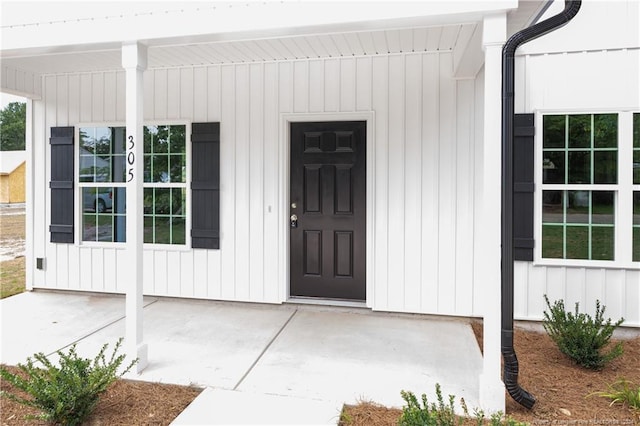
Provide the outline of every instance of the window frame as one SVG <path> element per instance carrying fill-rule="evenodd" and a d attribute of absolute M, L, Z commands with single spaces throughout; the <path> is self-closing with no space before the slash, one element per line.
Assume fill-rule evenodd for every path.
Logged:
<path fill-rule="evenodd" d="M 127 187 L 127 182 L 80 182 L 80 169 L 79 165 L 80 151 L 80 129 L 94 127 L 121 127 L 126 128 L 126 122 L 83 122 L 77 124 L 74 129 L 76 141 L 74 148 L 74 154 L 76 162 L 74 166 L 74 225 L 78 231 L 75 237 L 75 244 L 79 246 L 94 247 L 126 248 L 127 242 L 95 241 L 84 241 L 82 223 L 83 219 L 82 190 L 85 186 L 107 187 L 120 186 Z M 185 153 L 186 175 L 184 183 L 171 183 L 171 187 L 184 187 L 186 195 L 185 205 L 186 209 L 185 220 L 185 244 L 171 244 L 143 243 L 143 248 L 148 249 L 175 251 L 191 251 L 191 190 L 190 186 L 192 173 L 191 152 L 191 121 L 185 120 L 151 120 L 143 122 L 143 126 L 185 126 Z M 143 182 L 143 188 L 158 187 L 157 183 Z"/>
<path fill-rule="evenodd" d="M 113 187 L 122 187 L 126 189 L 126 182 L 81 182 L 80 177 L 80 150 L 81 146 L 80 135 L 81 128 L 90 128 L 124 127 L 121 123 L 115 122 L 91 122 L 87 123 L 80 123 L 76 125 L 74 130 L 76 141 L 74 148 L 74 155 L 75 159 L 74 166 L 74 201 L 75 205 L 74 212 L 74 225 L 78 231 L 76 234 L 76 245 L 92 247 L 102 247 L 107 246 L 114 247 L 124 247 L 126 243 L 126 234 L 124 242 L 110 241 L 88 241 L 83 240 L 84 231 L 83 224 L 84 207 L 82 198 L 83 194 L 83 188 L 88 187 L 110 188 Z M 124 214 L 126 222 L 126 209 Z"/>
<path fill-rule="evenodd" d="M 633 269 L 640 270 L 640 261 L 632 262 L 633 192 L 640 190 L 640 185 L 633 185 L 633 163 L 632 159 L 633 147 L 633 113 L 640 111 L 621 108 L 606 109 L 571 110 L 567 109 L 539 109 L 535 111 L 535 144 L 534 167 L 535 182 L 534 203 L 534 233 L 536 242 L 534 252 L 534 259 L 533 264 L 537 266 L 554 266 L 617 269 Z M 617 184 L 543 184 L 543 116 L 548 115 L 613 114 L 618 114 L 618 135 Z M 614 260 L 560 259 L 542 257 L 542 226 L 543 210 L 542 195 L 544 190 L 573 191 L 614 191 Z"/>

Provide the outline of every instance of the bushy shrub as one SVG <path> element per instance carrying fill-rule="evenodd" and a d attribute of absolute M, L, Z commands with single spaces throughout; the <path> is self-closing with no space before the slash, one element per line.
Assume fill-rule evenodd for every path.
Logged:
<path fill-rule="evenodd" d="M 117 355 L 123 339 L 119 339 L 109 360 L 105 359 L 106 343 L 93 360 L 79 357 L 73 344 L 66 353 L 58 351 L 59 361 L 57 366 L 41 352 L 27 359 L 26 364 L 17 364 L 23 375 L 12 373 L 4 368 L 0 368 L 0 377 L 10 383 L 16 388 L 25 392 L 30 398 L 24 398 L 13 393 L 2 391 L 1 395 L 17 402 L 40 410 L 43 413 L 35 417 L 52 423 L 71 426 L 81 424 L 88 418 L 98 401 L 101 394 L 116 380 L 130 370 L 138 359 L 134 360 L 119 374 L 118 370 L 124 361 L 126 355 Z"/>
<path fill-rule="evenodd" d="M 445 403 L 440 386 L 437 382 L 435 386 L 437 403 L 429 403 L 425 394 L 422 394 L 420 403 L 412 392 L 401 391 L 402 398 L 405 400 L 406 404 L 403 408 L 401 416 L 398 423 L 401 426 L 452 426 L 464 424 L 466 418 L 471 418 L 468 407 L 463 399 L 460 400 L 463 416 L 456 416 L 454 408 L 455 395 L 449 395 L 447 404 Z M 527 424 L 521 423 L 508 416 L 505 417 L 502 412 L 493 413 L 487 420 L 485 414 L 481 409 L 474 409 L 475 422 L 479 426 L 484 425 L 488 419 L 489 425 L 496 426 L 523 426 Z"/>
<path fill-rule="evenodd" d="M 401 391 L 402 398 L 405 400 L 406 404 L 403 408 L 401 417 L 399 421 L 399 426 L 447 426 L 462 425 L 463 418 L 456 418 L 454 410 L 454 395 L 449 395 L 448 404 L 445 404 L 440 385 L 436 384 L 436 391 L 437 403 L 429 403 L 425 394 L 421 394 L 422 406 L 415 395 L 411 392 Z"/>
<path fill-rule="evenodd" d="M 594 319 L 589 314 L 579 312 L 579 304 L 575 303 L 575 313 L 566 312 L 563 300 L 556 301 L 551 305 L 546 294 L 545 299 L 549 312 L 544 311 L 543 326 L 549 336 L 556 344 L 561 352 L 573 359 L 580 366 L 590 369 L 601 369 L 606 364 L 623 353 L 622 343 L 615 344 L 609 351 L 603 352 L 603 348 L 608 344 L 614 331 L 624 321 L 623 317 L 614 323 L 610 318 L 604 321 L 605 306 L 600 307 L 600 302 L 596 300 L 596 314 Z"/>

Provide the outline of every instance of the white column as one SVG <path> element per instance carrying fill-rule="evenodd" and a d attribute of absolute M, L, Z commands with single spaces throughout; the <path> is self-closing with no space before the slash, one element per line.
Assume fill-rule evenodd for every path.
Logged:
<path fill-rule="evenodd" d="M 126 248 L 129 261 L 128 276 L 126 295 L 126 351 L 129 359 L 139 358 L 135 370 L 139 374 L 148 364 L 147 347 L 143 342 L 143 207 L 143 153 L 143 74 L 147 64 L 147 51 L 146 47 L 136 42 L 127 43 L 122 45 L 122 65 L 126 72 L 126 92 L 125 96 L 126 114 L 126 146 L 127 152 L 126 167 Z"/>
<path fill-rule="evenodd" d="M 26 160 L 25 181 L 25 201 L 26 207 L 25 211 L 26 215 L 25 230 L 26 237 L 25 252 L 25 288 L 30 291 L 33 290 L 34 273 L 33 272 L 35 264 L 34 259 L 34 213 L 35 203 L 33 187 L 35 179 L 35 175 L 36 165 L 34 159 L 34 147 L 33 128 L 34 124 L 33 117 L 33 107 L 34 101 L 31 99 L 26 99 L 25 141 Z M 46 141 L 42 140 L 38 143 L 45 144 Z"/>
<path fill-rule="evenodd" d="M 485 17 L 483 24 L 483 47 L 485 55 L 483 162 L 483 175 L 481 205 L 482 227 L 479 233 L 482 249 L 478 254 L 481 258 L 480 263 L 482 269 L 479 275 L 482 279 L 484 314 L 483 371 L 480 378 L 480 405 L 487 412 L 505 411 L 505 388 L 501 378 L 501 192 L 501 88 L 502 78 L 501 55 L 506 36 L 506 14 L 501 14 Z"/>

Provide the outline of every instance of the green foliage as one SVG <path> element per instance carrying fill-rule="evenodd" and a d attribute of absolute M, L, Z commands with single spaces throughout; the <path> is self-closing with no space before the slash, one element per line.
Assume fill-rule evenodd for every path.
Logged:
<path fill-rule="evenodd" d="M 611 405 L 618 403 L 619 404 L 625 404 L 632 409 L 640 412 L 640 386 L 639 386 L 624 379 L 621 379 L 610 385 L 608 385 L 608 391 L 596 392 L 592 395 L 600 396 L 612 400 Z"/>
<path fill-rule="evenodd" d="M 603 348 L 608 344 L 614 331 L 624 321 L 623 317 L 613 324 L 610 318 L 604 321 L 605 306 L 600 307 L 600 302 L 596 300 L 596 314 L 594 319 L 589 314 L 579 313 L 579 304 L 575 303 L 575 313 L 565 311 L 564 300 L 557 300 L 552 307 L 546 294 L 545 299 L 549 312 L 544 311 L 543 327 L 561 351 L 581 366 L 590 369 L 601 369 L 609 362 L 623 353 L 622 343 L 617 343 L 608 352 L 603 352 Z"/>
<path fill-rule="evenodd" d="M 406 404 L 403 408 L 401 417 L 398 422 L 399 426 L 459 426 L 463 424 L 465 417 L 469 417 L 469 411 L 464 399 L 460 400 L 464 417 L 455 415 L 454 404 L 455 396 L 450 394 L 446 403 L 443 397 L 440 385 L 435 383 L 437 403 L 429 403 L 425 394 L 422 394 L 420 403 L 413 392 L 401 391 L 402 398 L 405 400 Z M 502 412 L 498 412 L 491 415 L 488 420 L 490 425 L 495 426 L 526 426 L 526 423 L 521 423 L 508 416 L 505 418 Z M 485 424 L 486 417 L 484 411 L 477 408 L 473 410 L 476 425 L 481 426 Z"/>
<path fill-rule="evenodd" d="M 121 373 L 117 371 L 124 361 L 126 355 L 116 355 L 122 343 L 122 338 L 117 342 L 109 360 L 105 359 L 106 343 L 93 360 L 80 358 L 73 344 L 66 354 L 58 350 L 59 366 L 54 365 L 42 352 L 26 359 L 26 364 L 19 364 L 18 368 L 23 372 L 26 378 L 0 367 L 0 377 L 29 395 L 30 399 L 21 397 L 13 393 L 2 391 L 0 395 L 24 405 L 33 407 L 43 412 L 35 418 L 67 426 L 79 425 L 88 418 L 98 401 L 101 394 L 115 381 L 131 369 L 138 359 L 132 361 Z M 34 359 L 41 364 L 44 368 L 36 366 Z"/>
<path fill-rule="evenodd" d="M 415 395 L 411 392 L 401 391 L 401 394 L 407 405 L 403 407 L 402 414 L 398 424 L 401 426 L 450 426 L 462 424 L 462 419 L 455 416 L 454 407 L 454 401 L 455 397 L 449 394 L 448 404 L 445 404 L 439 383 L 435 385 L 436 391 L 437 403 L 429 403 L 427 399 L 426 394 L 422 394 L 422 406 Z"/>
<path fill-rule="evenodd" d="M 13 102 L 8 104 L 5 108 L 0 110 L 0 151 L 25 150 L 25 136 L 26 114 L 26 103 L 17 102 Z"/>

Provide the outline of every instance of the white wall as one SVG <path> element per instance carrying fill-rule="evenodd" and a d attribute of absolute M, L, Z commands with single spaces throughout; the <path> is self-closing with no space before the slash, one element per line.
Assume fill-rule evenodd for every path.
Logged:
<path fill-rule="evenodd" d="M 597 2 L 585 1 L 575 21 L 560 30 L 524 46 L 516 60 L 516 112 L 563 112 L 640 111 L 640 33 L 637 26 L 640 21 L 640 4 L 634 1 Z M 551 301 L 563 298 L 570 309 L 578 301 L 582 309 L 593 311 L 596 299 L 606 306 L 606 315 L 616 319 L 624 316 L 626 325 L 640 325 L 640 269 L 605 268 L 546 266 L 542 263 L 515 262 L 515 316 L 521 319 L 541 319 L 545 308 L 543 295 L 547 294 Z M 539 54 L 544 51 L 556 53 Z"/>
<path fill-rule="evenodd" d="M 266 302 L 286 301 L 283 265 L 284 249 L 277 239 L 286 213 L 279 210 L 283 196 L 278 178 L 281 166 L 279 125 L 281 113 L 374 112 L 374 201 L 373 276 L 367 277 L 373 285 L 367 301 L 374 309 L 473 316 L 475 299 L 474 274 L 474 221 L 475 177 L 481 175 L 479 143 L 481 134 L 482 80 L 453 80 L 451 53 L 431 53 L 149 70 L 145 74 L 145 118 L 148 122 L 174 120 L 221 122 L 221 249 L 217 251 L 144 248 L 144 294 Z M 34 287 L 81 289 L 102 292 L 123 292 L 127 284 L 125 252 L 108 246 L 48 244 L 49 234 L 48 145 L 49 127 L 85 123 L 124 122 L 124 73 L 118 72 L 49 76 L 44 78 L 44 99 L 34 110 L 37 117 L 36 179 L 36 257 L 46 257 L 46 271 L 34 271 Z"/>

